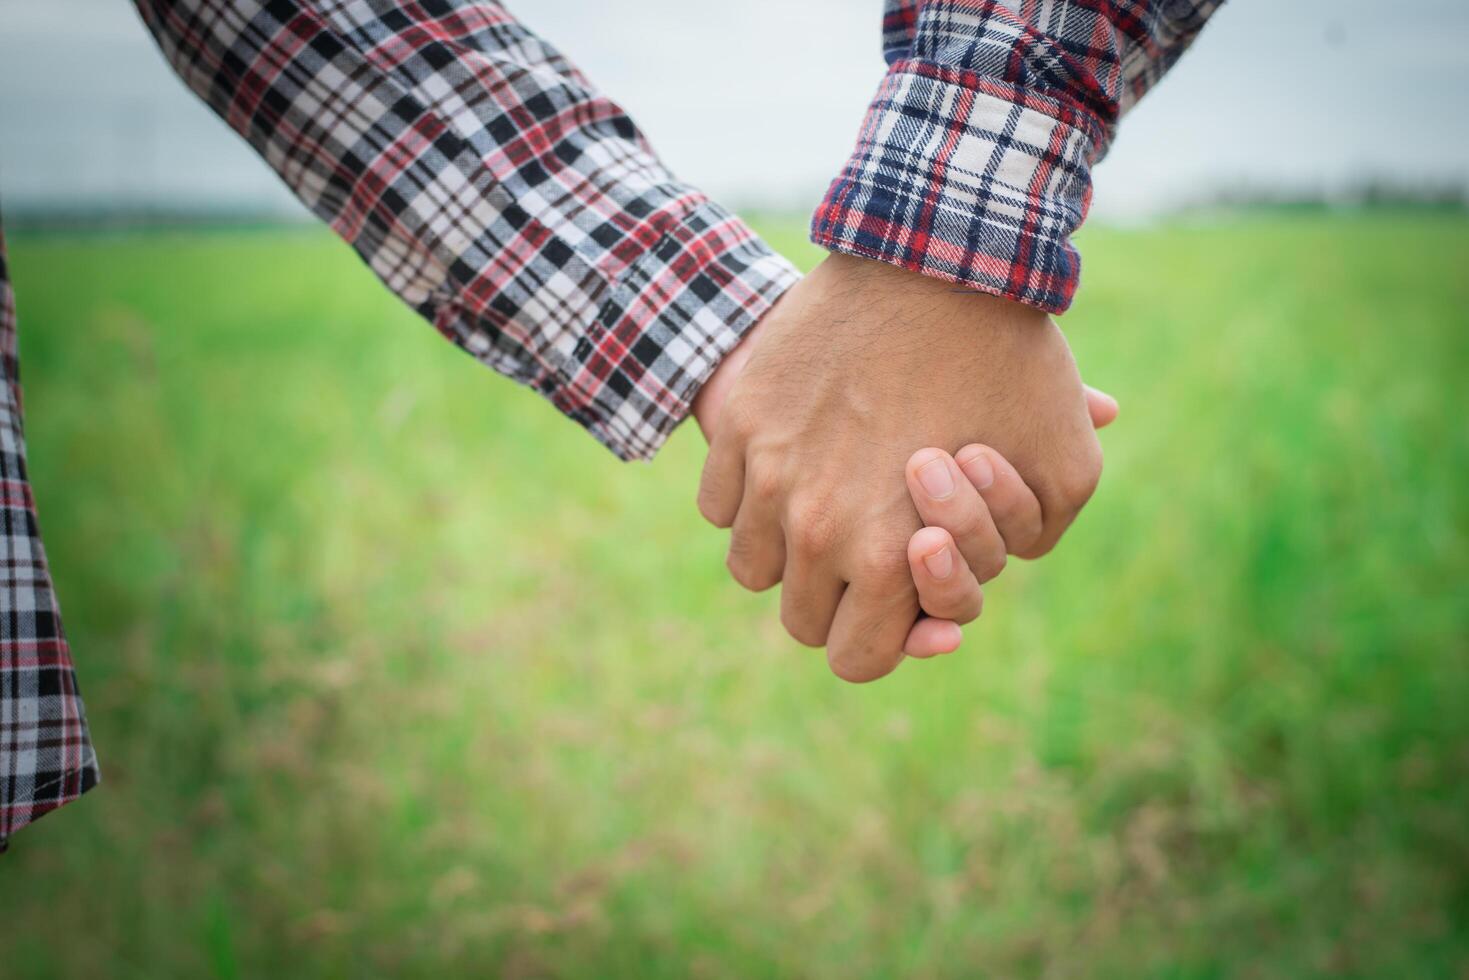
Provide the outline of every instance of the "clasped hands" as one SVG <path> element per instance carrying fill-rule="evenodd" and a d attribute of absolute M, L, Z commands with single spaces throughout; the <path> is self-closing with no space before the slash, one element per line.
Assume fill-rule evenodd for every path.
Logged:
<path fill-rule="evenodd" d="M 1040 310 L 879 262 L 834 253 L 787 293 L 722 363 L 698 395 L 693 410 L 711 444 L 697 498 L 703 516 L 731 532 L 727 564 L 737 582 L 758 591 L 782 582 L 781 619 L 788 632 L 803 644 L 826 647 L 832 672 L 849 681 L 870 681 L 891 672 L 905 656 L 930 656 L 957 648 L 961 625 L 979 616 L 982 584 L 1000 573 L 1009 554 L 1032 559 L 1050 550 L 1091 495 L 1100 476 L 1102 456 L 1095 430 L 1115 417 L 1116 403 L 1083 385 L 1061 330 Z"/>

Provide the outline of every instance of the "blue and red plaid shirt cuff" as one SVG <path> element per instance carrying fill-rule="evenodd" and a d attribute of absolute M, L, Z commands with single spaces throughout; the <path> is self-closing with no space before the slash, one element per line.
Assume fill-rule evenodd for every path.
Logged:
<path fill-rule="evenodd" d="M 1106 129 L 1095 117 L 1055 98 L 955 67 L 912 59 L 893 62 L 864 120 L 856 149 L 813 215 L 812 241 L 830 250 L 875 259 L 1058 313 L 1068 308 L 1079 280 L 1080 259 L 1069 238 L 1084 218 L 1090 199 L 1090 165 L 1106 142 Z"/>

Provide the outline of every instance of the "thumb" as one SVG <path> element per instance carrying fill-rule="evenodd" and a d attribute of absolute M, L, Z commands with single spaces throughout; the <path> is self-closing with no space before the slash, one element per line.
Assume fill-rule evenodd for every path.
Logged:
<path fill-rule="evenodd" d="M 1094 427 L 1098 429 L 1104 428 L 1115 420 L 1119 412 L 1119 406 L 1116 400 L 1109 395 L 1090 386 L 1084 386 L 1087 405 Z"/>

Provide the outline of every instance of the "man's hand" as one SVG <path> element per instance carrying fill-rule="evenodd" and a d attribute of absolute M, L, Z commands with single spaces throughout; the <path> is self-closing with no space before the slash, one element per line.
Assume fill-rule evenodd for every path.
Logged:
<path fill-rule="evenodd" d="M 728 563 L 737 581 L 758 591 L 784 580 L 781 621 L 796 639 L 814 646 L 827 645 L 830 666 L 843 679 L 874 680 L 895 668 L 920 608 L 908 564 L 908 541 L 921 524 L 902 476 L 915 445 L 953 450 L 972 442 L 987 444 L 1008 459 L 1035 495 L 1038 507 L 992 517 L 1010 553 L 1032 558 L 1049 550 L 1091 494 L 1101 471 L 1101 455 L 1074 360 L 1058 328 L 1040 311 L 881 263 L 834 254 L 786 294 L 760 325 L 758 343 L 742 345 L 750 362 L 716 374 L 700 399 L 723 398 L 699 495 L 700 510 L 714 525 L 733 528 Z"/>

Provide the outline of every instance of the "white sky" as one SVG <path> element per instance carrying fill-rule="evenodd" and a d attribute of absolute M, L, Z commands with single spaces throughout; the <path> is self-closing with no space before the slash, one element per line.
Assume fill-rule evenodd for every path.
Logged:
<path fill-rule="evenodd" d="M 1094 213 L 1119 218 L 1144 214 L 1224 185 L 1343 187 L 1369 173 L 1407 181 L 1469 181 L 1469 1 L 1446 0 L 1231 0 L 1169 77 L 1123 124 L 1119 140 L 1096 174 Z M 629 109 L 676 172 L 733 205 L 810 207 L 851 146 L 865 105 L 882 73 L 878 20 L 881 0 L 512 0 L 511 9 L 573 57 L 605 91 Z M 0 201 L 291 207 L 272 174 L 171 75 L 126 0 L 0 0 Z"/>

